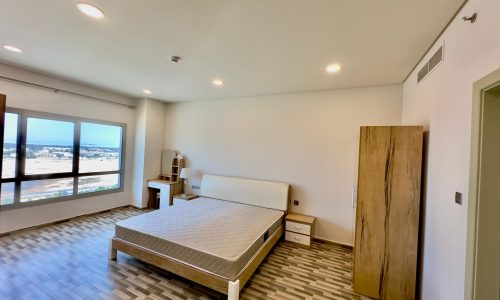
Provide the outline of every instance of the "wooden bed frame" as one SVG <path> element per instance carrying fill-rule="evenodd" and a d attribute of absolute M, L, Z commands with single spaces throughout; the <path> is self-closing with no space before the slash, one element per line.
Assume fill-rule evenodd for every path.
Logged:
<path fill-rule="evenodd" d="M 109 250 L 109 259 L 116 260 L 117 256 L 117 251 L 121 251 L 160 268 L 227 295 L 229 300 L 238 300 L 240 291 L 245 285 L 257 268 L 284 234 L 283 223 L 268 239 L 260 248 L 242 270 L 234 281 L 232 281 L 202 269 L 195 267 L 173 258 L 168 257 L 119 239 L 115 238 L 110 239 Z M 286 202 L 285 216 L 288 211 L 288 207 L 290 192 L 290 188 L 288 184 L 286 192 Z M 240 179 L 244 181 L 254 181 L 247 179 Z M 215 177 L 211 175 L 204 175 L 207 176 Z M 228 177 L 229 178 L 234 180 L 234 178 Z"/>
<path fill-rule="evenodd" d="M 239 293 L 255 271 L 267 255 L 283 235 L 283 225 L 277 230 L 256 253 L 239 274 L 237 280 L 231 281 L 217 275 L 213 274 L 171 258 L 167 257 L 118 239 L 114 238 L 110 239 L 109 259 L 116 260 L 118 250 L 122 252 L 126 253 L 143 261 L 161 268 L 165 270 L 222 293 L 228 296 L 228 300 L 235 300 L 239 299 Z"/>

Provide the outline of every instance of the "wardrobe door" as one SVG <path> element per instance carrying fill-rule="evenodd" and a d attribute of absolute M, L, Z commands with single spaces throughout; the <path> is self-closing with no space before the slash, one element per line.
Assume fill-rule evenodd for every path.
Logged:
<path fill-rule="evenodd" d="M 2 94 L 0 94 L 0 139 L 2 147 L 1 146 L 0 153 L 0 175 L 2 171 L 3 155 L 3 146 L 4 134 L 5 118 L 6 100 L 6 96 Z M 0 185 L 0 195 L 1 193 L 1 183 Z"/>
<path fill-rule="evenodd" d="M 399 126 L 395 127 L 362 127 L 360 137 L 358 185 L 358 196 L 357 200 L 353 287 L 355 291 L 377 299 L 414 299 L 415 295 L 418 239 L 422 153 L 423 141 L 423 130 L 421 126 Z"/>

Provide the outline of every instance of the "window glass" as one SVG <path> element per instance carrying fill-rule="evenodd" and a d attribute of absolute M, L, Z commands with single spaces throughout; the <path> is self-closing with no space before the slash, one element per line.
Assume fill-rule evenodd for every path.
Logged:
<path fill-rule="evenodd" d="M 1 190 L 0 205 L 5 205 L 14 203 L 14 194 L 15 184 L 12 182 L 8 183 L 2 183 L 1 186 Z"/>
<path fill-rule="evenodd" d="M 43 203 L 44 199 L 60 198 L 64 200 L 82 197 L 105 191 L 114 192 L 119 191 L 122 186 L 123 171 L 121 167 L 122 159 L 122 146 L 125 127 L 112 123 L 96 121 L 92 122 L 80 118 L 42 113 L 19 109 L 8 110 L 5 116 L 5 133 L 3 143 L 3 166 L 0 179 L 1 188 L 0 199 L 0 206 L 10 207 L 27 206 Z"/>
<path fill-rule="evenodd" d="M 61 179 L 55 179 L 39 180 L 25 181 L 21 183 L 21 202 L 27 202 L 40 200 L 44 199 L 60 197 L 69 196 L 73 194 L 73 178 L 63 178 Z"/>
<path fill-rule="evenodd" d="M 3 153 L 2 178 L 14 178 L 16 170 L 16 158 L 18 130 L 18 114 L 10 113 L 6 113 L 5 116 L 4 139 L 3 144 Z"/>
<path fill-rule="evenodd" d="M 118 126 L 106 125 L 82 122 L 81 125 L 80 151 L 79 172 L 81 173 L 110 171 L 116 171 L 120 170 L 121 159 L 122 127 Z"/>
<path fill-rule="evenodd" d="M 88 176 L 78 177 L 78 192 L 79 194 L 117 189 L 120 187 L 120 179 L 119 174 L 110 174 L 106 175 Z"/>
<path fill-rule="evenodd" d="M 73 164 L 73 160 L 74 126 L 74 122 L 69 122 L 43 119 L 33 118 L 28 118 L 27 125 L 26 157 L 25 172 L 26 175 L 41 174 L 47 174 L 72 172 Z"/>

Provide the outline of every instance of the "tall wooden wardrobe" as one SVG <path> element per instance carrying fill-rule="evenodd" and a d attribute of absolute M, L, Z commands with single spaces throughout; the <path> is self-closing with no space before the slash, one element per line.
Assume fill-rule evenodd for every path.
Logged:
<path fill-rule="evenodd" d="M 0 150 L 0 175 L 2 171 L 3 155 L 3 150 L 4 130 L 5 115 L 6 105 L 6 96 L 2 94 L 0 94 L 0 139 L 2 146 Z M 0 196 L 1 194 L 1 183 L 0 185 Z"/>
<path fill-rule="evenodd" d="M 419 126 L 378 126 L 376 127 L 362 127 L 360 135 L 358 182 L 354 260 L 353 288 L 357 292 L 377 299 L 402 300 L 415 298 L 418 243 L 421 173 L 423 142 L 423 128 Z"/>

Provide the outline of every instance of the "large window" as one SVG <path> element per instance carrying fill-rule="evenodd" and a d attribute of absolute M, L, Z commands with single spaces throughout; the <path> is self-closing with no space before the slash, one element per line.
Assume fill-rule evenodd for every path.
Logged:
<path fill-rule="evenodd" d="M 7 109 L 5 120 L 5 131 L 3 145 L 3 167 L 1 177 L 1 187 L 0 204 L 2 208 L 20 207 L 43 203 L 77 198 L 102 193 L 108 193 L 122 190 L 123 170 L 122 164 L 125 126 L 121 124 L 90 120 L 23 110 Z"/>

